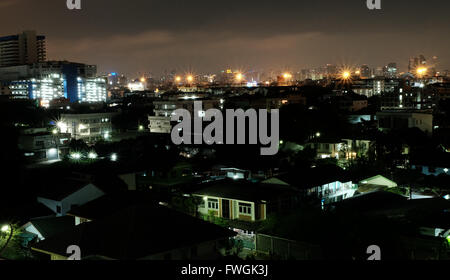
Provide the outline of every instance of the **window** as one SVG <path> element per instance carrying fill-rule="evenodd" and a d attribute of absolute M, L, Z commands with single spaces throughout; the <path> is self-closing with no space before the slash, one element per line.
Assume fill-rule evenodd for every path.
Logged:
<path fill-rule="evenodd" d="M 247 203 L 239 203 L 239 212 L 240 214 L 244 214 L 251 215 L 252 213 L 252 205 Z"/>
<path fill-rule="evenodd" d="M 37 147 L 42 147 L 43 148 L 45 144 L 44 145 L 44 141 L 36 141 L 35 144 Z"/>
<path fill-rule="evenodd" d="M 210 209 L 214 209 L 218 210 L 219 208 L 219 204 L 218 199 L 208 199 L 208 208 Z"/>

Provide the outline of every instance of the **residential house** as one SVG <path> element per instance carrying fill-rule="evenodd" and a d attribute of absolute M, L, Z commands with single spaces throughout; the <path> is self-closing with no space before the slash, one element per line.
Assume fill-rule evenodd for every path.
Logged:
<path fill-rule="evenodd" d="M 309 170 L 301 170 L 297 172 L 293 172 L 276 176 L 277 177 L 263 181 L 263 183 L 269 184 L 273 183 L 292 186 L 297 188 L 302 191 L 303 195 L 310 198 L 320 200 L 323 205 L 350 198 L 355 194 L 357 187 L 353 182 L 346 171 L 335 165 L 326 165 L 313 168 Z"/>
<path fill-rule="evenodd" d="M 220 249 L 236 234 L 229 230 L 162 206 L 153 206 L 140 204 L 121 209 L 111 213 L 106 217 L 90 222 L 80 224 L 74 228 L 40 242 L 33 246 L 32 250 L 46 254 L 53 260 L 64 260 L 68 259 L 67 247 L 74 245 L 81 248 L 81 259 L 86 260 L 96 259 L 101 260 L 207 260 L 220 258 Z"/>
<path fill-rule="evenodd" d="M 422 111 L 406 110 L 388 110 L 377 113 L 378 127 L 383 130 L 401 129 L 408 128 L 412 128 L 416 127 L 424 132 L 430 136 L 433 132 L 433 115 L 430 113 Z"/>
<path fill-rule="evenodd" d="M 193 178 L 193 173 L 192 164 L 185 162 L 178 162 L 171 167 L 165 169 L 159 168 L 153 168 L 137 174 L 136 181 L 136 189 L 142 191 L 151 191 L 155 193 L 171 193 L 175 189 L 183 186 L 192 182 Z"/>
<path fill-rule="evenodd" d="M 224 179 L 223 180 L 202 184 L 206 186 L 192 193 L 194 197 L 198 198 L 198 211 L 205 219 L 214 220 L 217 218 L 225 219 L 229 227 L 238 234 L 233 238 L 235 242 L 241 242 L 245 249 L 255 250 L 255 233 L 261 222 L 266 220 L 268 216 L 273 213 L 286 213 L 293 209 L 298 203 L 300 195 L 298 191 L 289 186 L 283 185 L 255 183 L 247 180 Z"/>
<path fill-rule="evenodd" d="M 355 158 L 362 157 L 368 157 L 370 150 L 374 143 L 375 142 L 370 140 L 364 139 L 359 139 L 353 138 L 351 139 L 343 139 L 344 145 L 342 150 L 345 154 L 344 158 L 348 160 L 357 159 Z"/>
<path fill-rule="evenodd" d="M 239 220 L 247 222 L 264 221 L 270 213 L 281 212 L 291 209 L 297 203 L 298 191 L 288 186 L 282 185 L 253 183 L 246 180 L 236 180 L 226 179 L 205 184 L 204 188 L 193 192 L 193 196 L 198 197 L 200 202 L 198 208 L 199 213 L 206 216 L 210 215 L 231 220 Z"/>
<path fill-rule="evenodd" d="M 381 175 L 377 175 L 375 176 L 361 180 L 358 185 L 358 193 L 366 193 L 375 191 L 386 190 L 388 189 L 397 187 L 397 183 Z"/>
<path fill-rule="evenodd" d="M 75 225 L 74 221 L 72 217 L 65 216 L 63 217 L 45 217 L 32 219 L 27 223 L 20 228 L 24 231 L 21 236 L 26 238 L 26 244 L 30 241 L 34 240 L 41 241 L 74 227 Z"/>
<path fill-rule="evenodd" d="M 104 191 L 94 184 L 89 182 L 70 180 L 65 180 L 58 183 L 54 183 L 52 182 L 47 185 L 46 189 L 41 192 L 37 199 L 38 201 L 46 206 L 59 216 L 63 216 L 75 206 L 82 205 L 104 195 Z"/>
<path fill-rule="evenodd" d="M 153 194 L 145 192 L 125 191 L 127 192 L 122 192 L 107 194 L 80 206 L 73 207 L 67 214 L 67 216 L 71 216 L 75 226 L 84 223 L 103 219 L 120 210 L 139 204 L 156 206 L 160 204 L 158 197 Z"/>
<path fill-rule="evenodd" d="M 345 154 L 342 151 L 344 147 L 344 143 L 345 142 L 340 139 L 330 139 L 320 138 L 316 138 L 309 141 L 306 145 L 306 147 L 315 150 L 319 159 L 333 158 L 338 159 L 343 158 Z"/>

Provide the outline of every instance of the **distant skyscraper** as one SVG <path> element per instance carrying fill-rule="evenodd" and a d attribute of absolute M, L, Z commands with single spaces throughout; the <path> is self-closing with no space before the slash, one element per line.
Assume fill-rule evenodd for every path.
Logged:
<path fill-rule="evenodd" d="M 427 65 L 427 61 L 423 54 L 418 56 L 419 57 L 414 57 L 410 58 L 409 62 L 409 66 L 408 68 L 409 72 L 413 72 L 418 68 L 422 66 L 426 66 Z"/>
<path fill-rule="evenodd" d="M 337 67 L 336 65 L 328 64 L 327 63 L 326 70 L 327 74 L 329 77 L 333 77 L 333 76 L 337 75 L 338 72 Z"/>
<path fill-rule="evenodd" d="M 396 78 L 398 73 L 398 71 L 397 64 L 395 63 L 389 63 L 387 67 L 387 77 L 392 78 Z"/>
<path fill-rule="evenodd" d="M 360 77 L 364 79 L 370 78 L 371 76 L 371 71 L 369 67 L 367 66 L 369 65 L 362 65 L 360 69 Z"/>
<path fill-rule="evenodd" d="M 46 61 L 46 55 L 45 36 L 37 36 L 35 31 L 26 31 L 21 34 L 3 37 L 0 37 L 0 67 L 20 65 L 42 62 Z"/>
<path fill-rule="evenodd" d="M 384 77 L 385 73 L 384 75 L 384 68 L 386 67 L 377 67 L 374 71 L 375 78 L 376 77 Z"/>

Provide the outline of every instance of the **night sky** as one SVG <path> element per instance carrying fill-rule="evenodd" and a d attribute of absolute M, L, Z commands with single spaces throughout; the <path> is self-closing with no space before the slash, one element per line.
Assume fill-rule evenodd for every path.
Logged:
<path fill-rule="evenodd" d="M 280 69 L 295 71 L 304 68 L 319 66 L 329 63 L 352 65 L 368 64 L 372 67 L 380 66 L 396 61 L 403 72 L 410 56 L 423 54 L 428 58 L 435 56 L 439 57 L 438 69 L 450 69 L 450 57 L 448 53 L 450 45 L 450 19 L 448 15 L 450 0 L 382 0 L 382 11 L 367 10 L 366 0 L 229 0 L 225 1 L 211 0 L 82 0 L 83 10 L 70 12 L 66 7 L 66 0 L 0 0 L 0 35 L 12 35 L 31 28 L 47 36 L 48 59 L 60 59 L 97 64 L 100 72 L 115 71 L 133 75 L 142 72 L 161 73 L 165 70 L 190 71 L 198 73 L 209 71 L 214 72 L 229 67 L 246 71 Z"/>

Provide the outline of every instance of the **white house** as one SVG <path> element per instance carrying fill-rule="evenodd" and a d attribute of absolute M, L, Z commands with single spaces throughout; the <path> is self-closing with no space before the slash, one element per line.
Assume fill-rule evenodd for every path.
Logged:
<path fill-rule="evenodd" d="M 373 185 L 384 186 L 390 188 L 392 188 L 397 187 L 397 183 L 381 175 L 379 175 L 365 179 L 360 182 L 360 185 L 365 185 L 365 184 L 369 185 Z"/>
<path fill-rule="evenodd" d="M 71 210 L 73 206 L 79 206 L 83 205 L 104 195 L 105 193 L 99 188 L 92 183 L 78 182 L 64 182 L 57 188 L 52 189 L 47 191 L 47 194 L 38 197 L 37 200 L 53 211 L 58 216 L 64 216 L 67 212 Z"/>
<path fill-rule="evenodd" d="M 45 217 L 32 219 L 27 223 L 21 227 L 25 232 L 30 234 L 31 236 L 36 237 L 40 241 L 45 240 L 45 239 L 60 233 L 75 226 L 75 223 L 73 217 L 66 216 L 62 217 Z"/>

